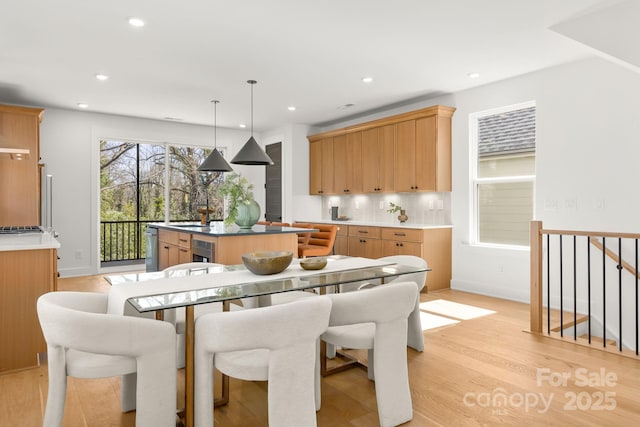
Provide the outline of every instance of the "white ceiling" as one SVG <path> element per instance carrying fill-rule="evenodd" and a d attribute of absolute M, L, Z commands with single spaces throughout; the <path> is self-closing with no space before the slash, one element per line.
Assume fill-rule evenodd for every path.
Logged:
<path fill-rule="evenodd" d="M 157 119 L 180 118 L 186 123 L 213 124 L 212 99 L 218 99 L 218 126 L 234 128 L 250 121 L 250 78 L 259 81 L 254 87 L 254 127 L 257 132 L 290 123 L 324 125 L 392 105 L 398 105 L 480 85 L 597 54 L 596 48 L 623 60 L 630 60 L 616 50 L 620 43 L 597 41 L 608 37 L 606 28 L 590 33 L 596 21 L 616 25 L 615 13 L 625 14 L 628 26 L 640 27 L 628 8 L 637 1 L 601 0 L 396 0 L 333 0 L 315 1 L 293 0 L 104 0 L 24 0 L 4 2 L 0 16 L 0 102 L 74 109 L 79 101 L 89 104 L 88 111 Z M 138 30 L 127 23 L 129 17 L 141 17 L 147 24 Z M 638 38 L 627 43 L 636 64 Z M 98 72 L 111 76 L 104 82 L 95 80 Z M 361 82 L 363 76 L 373 76 L 374 82 L 368 85 Z M 478 79 L 469 79 L 470 72 L 481 73 Z M 289 104 L 298 107 L 294 113 L 287 110 Z M 351 108 L 339 109 L 343 104 L 356 104 Z"/>

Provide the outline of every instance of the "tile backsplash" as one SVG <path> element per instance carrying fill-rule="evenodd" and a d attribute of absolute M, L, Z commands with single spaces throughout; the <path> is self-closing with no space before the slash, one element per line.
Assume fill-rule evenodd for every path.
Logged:
<path fill-rule="evenodd" d="M 407 193 L 331 196 L 322 196 L 322 220 L 331 220 L 331 207 L 338 206 L 338 215 L 344 215 L 353 220 L 368 222 L 397 224 L 399 212 L 393 213 L 387 213 L 390 202 L 400 206 L 405 210 L 408 217 L 406 224 L 443 225 L 451 225 L 451 193 Z"/>

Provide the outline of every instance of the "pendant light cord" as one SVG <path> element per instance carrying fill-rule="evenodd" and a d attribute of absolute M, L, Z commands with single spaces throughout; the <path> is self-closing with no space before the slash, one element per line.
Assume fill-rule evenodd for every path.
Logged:
<path fill-rule="evenodd" d="M 219 103 L 219 101 L 217 100 L 213 100 L 211 101 L 214 105 L 214 149 L 217 149 L 217 103 Z"/>
<path fill-rule="evenodd" d="M 253 85 L 254 85 L 258 82 L 255 80 L 248 80 L 247 83 L 249 83 L 251 86 L 251 137 L 253 137 Z"/>

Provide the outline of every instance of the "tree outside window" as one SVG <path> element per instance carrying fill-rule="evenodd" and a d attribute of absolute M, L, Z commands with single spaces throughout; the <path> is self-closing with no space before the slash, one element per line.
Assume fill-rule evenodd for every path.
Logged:
<path fill-rule="evenodd" d="M 210 216 L 210 220 L 223 220 L 223 200 L 217 198 L 216 194 L 217 188 L 223 180 L 222 172 L 201 172 L 196 169 L 212 150 L 199 147 L 176 146 L 109 140 L 102 140 L 100 144 L 100 176 L 101 196 L 100 200 L 101 230 L 101 261 L 142 259 L 145 253 L 143 234 L 147 222 L 176 221 L 200 221 L 200 215 L 196 209 L 206 207 L 208 197 L 209 206 L 215 210 Z M 165 213 L 168 207 L 168 217 Z"/>

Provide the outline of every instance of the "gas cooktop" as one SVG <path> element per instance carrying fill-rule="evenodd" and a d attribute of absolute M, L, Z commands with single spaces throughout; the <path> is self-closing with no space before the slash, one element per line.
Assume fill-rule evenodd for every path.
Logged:
<path fill-rule="evenodd" d="M 0 226 L 0 234 L 14 234 L 35 233 L 42 233 L 41 227 L 37 226 Z"/>

